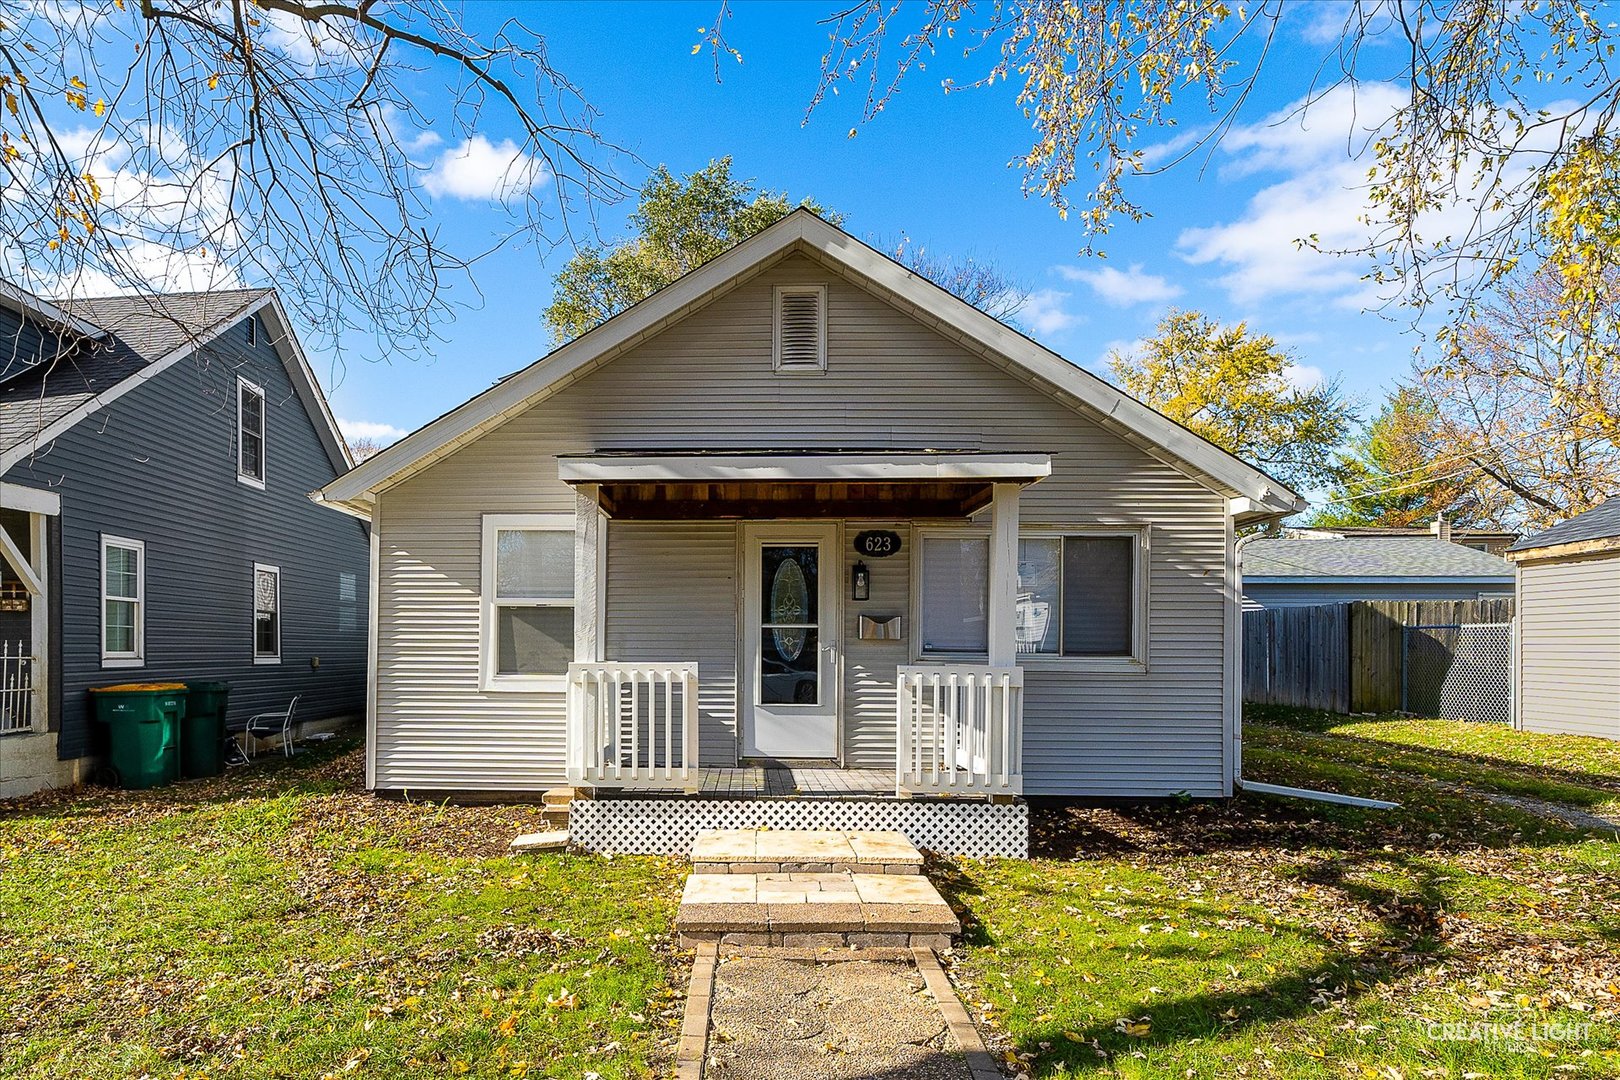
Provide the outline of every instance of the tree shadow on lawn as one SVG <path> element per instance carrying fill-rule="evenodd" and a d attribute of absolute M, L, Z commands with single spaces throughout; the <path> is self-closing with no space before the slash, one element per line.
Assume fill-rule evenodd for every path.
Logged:
<path fill-rule="evenodd" d="M 1274 938 L 1284 935 L 1328 953 L 1315 963 L 1280 972 L 1265 981 L 1227 989 L 1220 939 L 1204 938 L 1206 947 L 1154 942 L 1146 946 L 1154 958 L 1196 960 L 1209 970 L 1211 986 L 1171 998 L 1156 994 L 1117 1008 L 1119 1016 L 1082 1026 L 1060 1019 L 1014 1035 L 1016 1052 L 1037 1056 L 1039 1073 L 1062 1067 L 1106 1070 L 1112 1056 L 1197 1039 L 1220 1039 L 1256 1026 L 1313 1015 L 1335 1001 L 1349 1002 L 1380 986 L 1410 979 L 1448 960 L 1443 915 L 1445 874 L 1406 856 L 1381 851 L 1326 855 L 1299 869 L 1301 880 L 1334 894 L 1338 904 L 1369 919 L 1372 927 L 1343 939 L 1305 926 L 1287 924 L 1274 914 L 1256 921 Z M 1128 896 L 1109 897 L 1119 909 L 1138 909 L 1144 923 L 1171 921 L 1191 922 L 1232 915 L 1201 900 L 1158 901 Z M 1409 883 L 1397 889 L 1356 878 L 1363 871 L 1403 871 Z M 975 920 L 967 936 L 972 946 L 1006 945 Z M 1140 1035 L 1121 1030 L 1125 1021 Z M 1245 947 L 1243 960 L 1255 959 Z"/>

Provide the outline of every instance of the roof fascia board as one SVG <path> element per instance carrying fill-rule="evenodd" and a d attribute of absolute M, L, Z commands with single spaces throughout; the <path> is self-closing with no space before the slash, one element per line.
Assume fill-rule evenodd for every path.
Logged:
<path fill-rule="evenodd" d="M 561 389 L 587 369 L 606 362 L 721 294 L 743 283 L 748 273 L 801 240 L 805 215 L 795 214 L 751 237 L 663 289 L 556 350 L 548 356 L 480 394 L 375 455 L 321 489 L 322 501 L 333 503 L 369 502 L 379 490 L 395 485 L 506 418 L 508 413 L 531 405 Z"/>
<path fill-rule="evenodd" d="M 90 398 L 79 406 L 45 427 L 31 438 L 0 453 L 0 476 L 33 455 L 82 421 L 148 381 L 159 376 L 175 364 L 210 344 L 239 319 L 263 306 L 262 298 L 249 303 L 229 317 L 217 322 L 195 337 Z"/>
<path fill-rule="evenodd" d="M 953 480 L 1036 481 L 1051 474 L 1051 456 L 1044 454 L 884 454 L 838 455 L 812 454 L 763 457 L 744 455 L 705 455 L 565 458 L 559 461 L 559 478 L 568 483 L 663 482 L 753 482 L 839 480 L 862 481 L 922 481 Z"/>
<path fill-rule="evenodd" d="M 81 336 L 99 340 L 107 337 L 108 331 L 70 313 L 61 307 L 31 293 L 8 281 L 0 280 L 0 302 L 27 316 L 53 324 L 58 327 L 68 329 Z"/>
<path fill-rule="evenodd" d="M 1514 563 L 1518 563 L 1587 555 L 1601 554 L 1620 551 L 1620 536 L 1601 537 L 1530 548 L 1509 549 L 1504 556 Z"/>

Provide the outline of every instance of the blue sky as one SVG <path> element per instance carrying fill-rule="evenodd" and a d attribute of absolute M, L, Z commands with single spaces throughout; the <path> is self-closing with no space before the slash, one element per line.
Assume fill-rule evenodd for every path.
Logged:
<path fill-rule="evenodd" d="M 1140 224 L 1122 221 L 1104 244 L 1108 259 L 1081 258 L 1082 229 L 1020 191 L 1020 173 L 1006 164 L 1029 148 L 1030 127 L 1014 103 L 1015 83 L 945 94 L 938 83 L 944 73 L 971 79 L 989 60 L 947 58 L 914 75 L 884 114 L 858 129 L 863 86 L 849 86 L 803 123 L 829 33 L 816 23 L 833 5 L 736 3 L 727 35 L 744 62 L 725 61 L 717 86 L 709 54 L 691 52 L 717 3 L 672 3 L 472 5 L 480 23 L 512 11 L 548 36 L 551 57 L 602 113 L 602 133 L 640 156 L 617 170 L 634 187 L 659 162 L 682 174 L 730 153 L 738 175 L 796 198 L 807 195 L 845 214 L 845 227 L 865 240 L 890 242 L 903 234 L 942 253 L 992 259 L 1035 292 L 1021 319 L 1031 334 L 1072 361 L 1101 372 L 1108 349 L 1140 339 L 1170 305 L 1200 309 L 1224 321 L 1244 320 L 1294 350 L 1301 382 L 1340 376 L 1349 392 L 1374 407 L 1406 369 L 1415 343 L 1404 316 L 1365 313 L 1372 297 L 1359 262 L 1297 250 L 1294 240 L 1315 233 L 1329 243 L 1366 237 L 1355 218 L 1365 199 L 1357 184 L 1366 171 L 1349 157 L 1356 115 L 1387 114 L 1397 91 L 1377 84 L 1323 101 L 1304 124 L 1281 113 L 1304 94 L 1324 49 L 1316 7 L 1297 8 L 1270 62 L 1269 75 L 1221 147 L 1135 189 L 1154 216 Z M 516 249 L 494 256 L 476 269 L 479 292 L 459 286 L 452 296 L 465 305 L 428 360 L 388 360 L 367 340 L 354 339 L 341 368 L 320 361 L 335 411 L 353 433 L 388 436 L 412 429 L 544 354 L 550 344 L 539 317 L 567 251 Z M 459 180 L 435 187 L 433 205 L 446 230 L 473 240 L 499 230 L 504 213 L 475 157 L 460 163 Z M 628 203 L 602 215 L 603 237 L 621 236 Z M 513 133 L 492 124 L 481 132 L 495 148 Z"/>

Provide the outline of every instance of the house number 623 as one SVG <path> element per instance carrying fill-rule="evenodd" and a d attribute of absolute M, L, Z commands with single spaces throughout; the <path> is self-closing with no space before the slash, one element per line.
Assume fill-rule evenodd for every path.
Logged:
<path fill-rule="evenodd" d="M 870 530 L 859 533 L 855 538 L 855 548 L 858 553 L 867 557 L 880 558 L 897 554 L 901 548 L 901 539 L 898 533 L 887 530 Z"/>

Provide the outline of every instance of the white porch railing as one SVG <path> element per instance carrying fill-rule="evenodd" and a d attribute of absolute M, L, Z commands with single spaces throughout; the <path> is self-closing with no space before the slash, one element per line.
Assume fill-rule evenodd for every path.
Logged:
<path fill-rule="evenodd" d="M 29 731 L 33 729 L 33 679 L 35 660 L 20 641 L 0 642 L 0 734 Z"/>
<path fill-rule="evenodd" d="M 572 783 L 629 788 L 696 788 L 699 782 L 698 666 L 695 662 L 637 663 L 607 661 L 570 664 L 567 691 L 567 778 Z"/>
<path fill-rule="evenodd" d="M 1017 794 L 1022 792 L 1022 741 L 1023 669 L 1016 667 L 992 667 L 984 665 L 934 664 L 898 668 L 896 791 Z"/>

